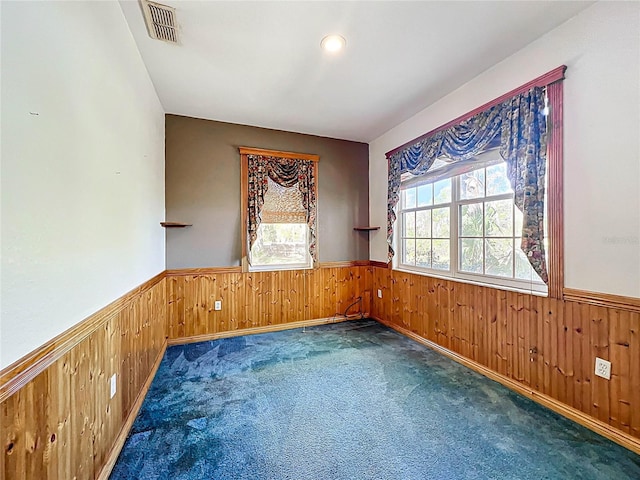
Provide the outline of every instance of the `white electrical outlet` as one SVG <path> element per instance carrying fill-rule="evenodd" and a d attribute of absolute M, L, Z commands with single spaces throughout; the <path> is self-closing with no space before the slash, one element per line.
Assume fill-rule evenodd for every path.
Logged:
<path fill-rule="evenodd" d="M 599 376 L 608 380 L 610 379 L 611 373 L 611 363 L 603 359 L 596 357 L 595 364 L 595 375 Z"/>
<path fill-rule="evenodd" d="M 214 306 L 214 310 L 219 311 L 222 309 L 222 303 L 219 299 L 218 301 L 215 301 Z"/>
<path fill-rule="evenodd" d="M 115 396 L 117 388 L 117 378 L 116 374 L 113 374 L 110 379 L 110 398 L 112 398 Z"/>
<path fill-rule="evenodd" d="M 382 298 L 382 291 L 383 290 L 379 289 L 377 291 L 378 298 Z"/>

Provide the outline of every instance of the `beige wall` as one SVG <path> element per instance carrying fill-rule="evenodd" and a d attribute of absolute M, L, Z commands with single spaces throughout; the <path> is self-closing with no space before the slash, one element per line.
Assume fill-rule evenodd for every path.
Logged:
<path fill-rule="evenodd" d="M 598 2 L 510 57 L 370 143 L 371 222 L 387 224 L 387 169 L 386 152 L 467 112 L 560 65 L 568 65 L 564 84 L 564 178 L 565 286 L 569 288 L 627 296 L 640 297 L 640 145 L 638 140 L 640 125 L 640 2 Z M 382 236 L 372 237 L 371 260 L 385 260 L 387 255 L 386 239 Z"/>
<path fill-rule="evenodd" d="M 1 366 L 8 365 L 165 269 L 165 237 L 159 223 L 164 218 L 164 113 L 118 2 L 1 2 L 1 79 L 2 165 L 1 194 L 2 213 L 1 236 Z"/>
<path fill-rule="evenodd" d="M 240 203 L 240 163 L 238 147 L 242 146 L 316 154 L 320 155 L 318 186 L 318 238 L 319 258 L 320 262 L 359 260 L 368 259 L 369 245 L 367 232 L 353 232 L 353 226 L 368 224 L 368 148 L 366 144 L 173 115 L 166 115 L 166 170 L 165 185 L 167 221 L 176 221 L 194 224 L 191 228 L 167 229 L 166 263 L 168 269 L 239 265 L 241 256 Z"/>

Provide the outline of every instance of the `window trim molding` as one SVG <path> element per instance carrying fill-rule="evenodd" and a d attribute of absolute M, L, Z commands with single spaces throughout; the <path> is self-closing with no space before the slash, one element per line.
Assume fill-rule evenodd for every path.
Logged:
<path fill-rule="evenodd" d="M 547 188 L 546 203 L 548 251 L 548 269 L 549 275 L 548 294 L 550 298 L 562 299 L 564 286 L 564 228 L 563 175 L 563 81 L 557 81 L 547 86 L 548 103 L 550 111 L 548 136 L 547 163 Z"/>
<path fill-rule="evenodd" d="M 252 271 L 249 267 L 247 241 L 248 217 L 248 155 L 259 155 L 280 158 L 288 158 L 298 160 L 312 161 L 314 168 L 314 175 L 316 180 L 314 185 L 316 198 L 318 198 L 318 163 L 320 159 L 320 155 L 262 149 L 251 147 L 239 147 L 241 170 L 241 241 L 242 245 L 241 250 L 241 264 L 242 272 L 245 273 Z M 260 269 L 259 271 L 284 270 L 289 269 L 277 267 L 269 270 Z M 290 270 L 295 270 L 300 269 L 300 266 L 293 266 Z M 317 262 L 312 262 L 312 268 L 317 268 Z M 316 244 L 316 252 L 319 254 L 318 244 Z"/>

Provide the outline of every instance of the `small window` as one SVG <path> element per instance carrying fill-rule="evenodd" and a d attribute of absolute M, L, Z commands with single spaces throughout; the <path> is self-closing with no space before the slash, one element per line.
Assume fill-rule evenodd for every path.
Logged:
<path fill-rule="evenodd" d="M 241 163 L 243 228 L 242 233 L 243 246 L 242 253 L 242 261 L 243 271 L 250 271 L 312 268 L 317 260 L 316 231 L 317 190 L 316 185 L 318 156 L 314 155 L 256 149 L 240 147 Z"/>

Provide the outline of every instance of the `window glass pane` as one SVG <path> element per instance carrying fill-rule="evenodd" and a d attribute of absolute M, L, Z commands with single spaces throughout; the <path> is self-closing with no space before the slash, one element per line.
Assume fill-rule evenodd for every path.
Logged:
<path fill-rule="evenodd" d="M 433 240 L 432 245 L 433 250 L 432 257 L 432 268 L 440 270 L 450 270 L 450 240 Z"/>
<path fill-rule="evenodd" d="M 433 184 L 434 194 L 434 204 L 438 204 L 447 203 L 451 202 L 451 179 L 443 179 Z"/>
<path fill-rule="evenodd" d="M 307 254 L 308 249 L 307 240 L 307 225 L 304 223 L 291 223 L 279 224 L 261 223 L 258 229 L 258 236 L 252 248 L 251 255 L 252 264 L 257 265 L 302 264 L 307 263 L 308 259 Z"/>
<path fill-rule="evenodd" d="M 404 224 L 404 232 L 403 236 L 410 237 L 415 237 L 415 212 L 409 212 L 403 214 Z"/>
<path fill-rule="evenodd" d="M 403 208 L 408 209 L 417 207 L 416 206 L 416 189 L 414 188 L 411 188 L 403 190 Z"/>
<path fill-rule="evenodd" d="M 460 250 L 460 270 L 465 272 L 482 273 L 483 267 L 483 239 L 465 239 L 460 240 L 461 247 Z"/>
<path fill-rule="evenodd" d="M 461 205 L 460 208 L 460 235 L 466 237 L 483 237 L 483 203 L 473 203 L 475 204 Z"/>
<path fill-rule="evenodd" d="M 485 207 L 485 235 L 488 236 L 509 237 L 513 236 L 513 201 L 510 199 L 497 201 L 486 202 Z"/>
<path fill-rule="evenodd" d="M 403 252 L 404 256 L 403 261 L 404 264 L 415 265 L 415 239 L 403 239 L 404 247 Z"/>
<path fill-rule="evenodd" d="M 526 256 L 520 247 L 521 239 L 516 237 L 515 242 L 515 278 L 525 280 L 532 280 L 533 270 Z"/>
<path fill-rule="evenodd" d="M 487 196 L 504 194 L 512 192 L 511 185 L 506 173 L 506 165 L 505 161 L 500 163 L 486 168 L 486 184 Z"/>
<path fill-rule="evenodd" d="M 533 269 L 530 264 L 526 256 L 520 247 L 521 242 L 521 238 L 515 238 L 515 277 L 519 279 L 542 283 L 542 280 L 539 276 Z"/>
<path fill-rule="evenodd" d="M 430 268 L 431 266 L 431 240 L 419 239 L 421 240 L 416 240 L 416 265 L 418 266 Z"/>
<path fill-rule="evenodd" d="M 415 226 L 416 230 L 416 237 L 427 238 L 431 237 L 431 210 L 422 210 L 416 212 Z"/>
<path fill-rule="evenodd" d="M 474 171 L 462 174 L 459 176 L 460 184 L 460 199 L 467 199 L 480 198 L 484 196 L 484 169 L 479 169 Z"/>
<path fill-rule="evenodd" d="M 432 195 L 433 191 L 432 184 L 428 184 L 417 187 L 417 206 L 419 207 L 432 205 Z"/>
<path fill-rule="evenodd" d="M 514 225 L 514 236 L 518 236 L 522 235 L 523 221 L 523 215 L 519 208 L 517 208 L 514 204 L 513 208 L 514 212 L 515 227 Z"/>
<path fill-rule="evenodd" d="M 485 245 L 485 274 L 508 277 L 513 277 L 513 239 L 487 239 Z"/>
<path fill-rule="evenodd" d="M 450 234 L 450 210 L 447 206 L 447 208 L 440 208 L 432 210 L 432 234 L 433 238 L 449 238 Z"/>

